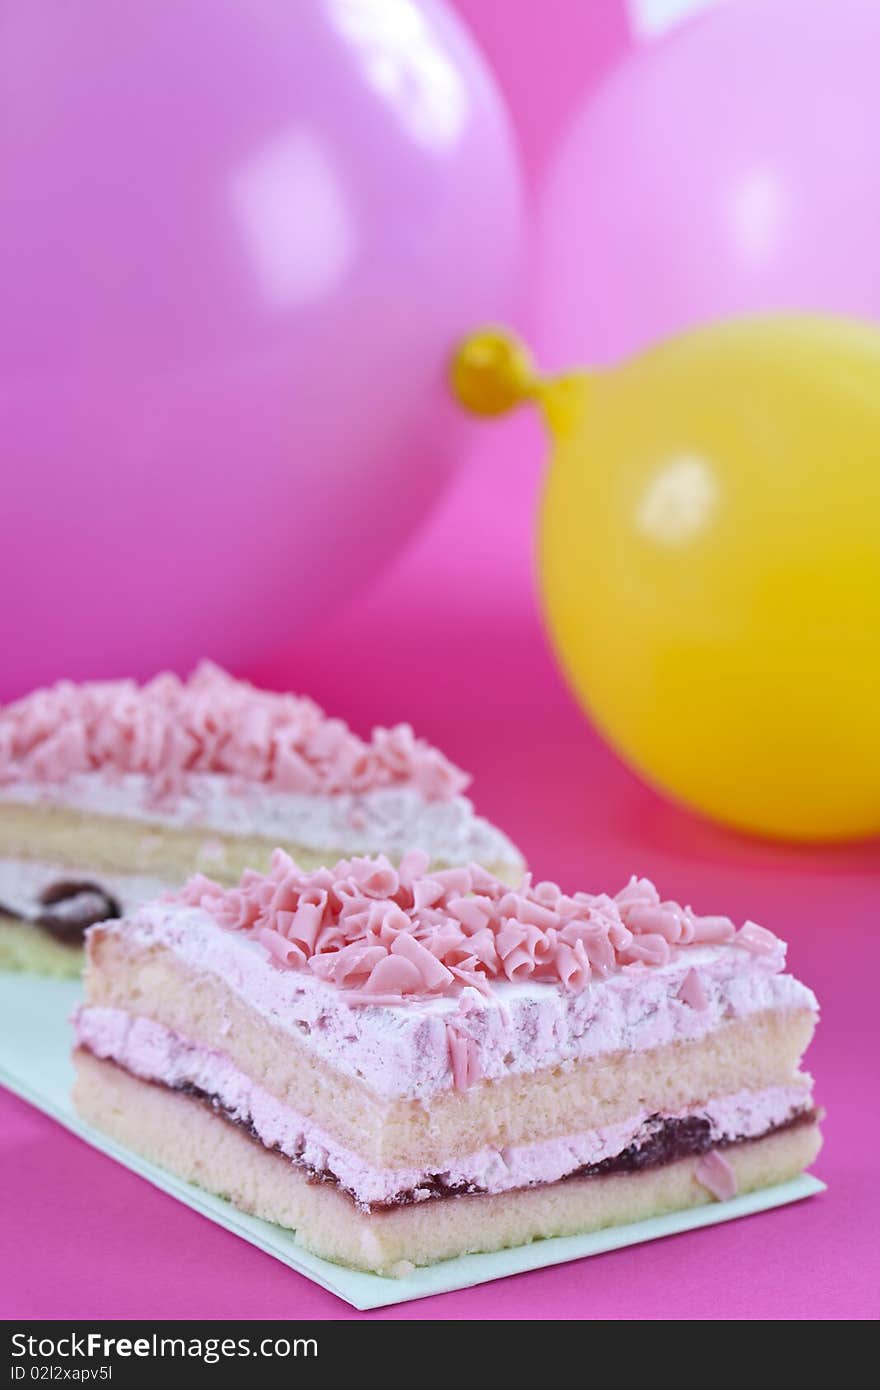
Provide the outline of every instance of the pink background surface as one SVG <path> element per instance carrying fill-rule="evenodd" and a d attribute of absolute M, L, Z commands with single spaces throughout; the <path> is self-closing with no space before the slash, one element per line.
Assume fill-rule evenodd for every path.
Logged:
<path fill-rule="evenodd" d="M 271 686 L 303 688 L 358 727 L 405 718 L 475 773 L 474 798 L 518 840 L 540 876 L 558 878 L 566 887 L 615 888 L 633 871 L 654 876 L 664 894 L 682 897 L 702 909 L 753 917 L 791 941 L 790 964 L 821 996 L 823 1019 L 809 1062 L 827 1110 L 826 1147 L 815 1168 L 830 1190 L 809 1202 L 731 1224 L 371 1314 L 360 1314 L 114 1164 L 17 1099 L 0 1093 L 0 1156 L 6 1200 L 0 1238 L 0 1307 L 6 1317 L 259 1317 L 496 1319 L 645 1318 L 868 1318 L 880 1313 L 876 1105 L 879 845 L 808 851 L 737 839 L 691 818 L 658 798 L 628 773 L 592 733 L 558 676 L 541 628 L 532 581 L 532 517 L 544 446 L 535 421 L 523 416 L 476 433 L 469 460 L 426 529 L 381 581 L 310 641 L 279 651 L 246 674 Z M 588 36 L 577 31 L 579 4 L 545 0 L 539 27 L 528 23 L 524 6 L 498 6 L 495 0 L 460 0 L 514 107 L 532 183 L 586 76 L 621 51 L 624 24 L 611 4 Z"/>

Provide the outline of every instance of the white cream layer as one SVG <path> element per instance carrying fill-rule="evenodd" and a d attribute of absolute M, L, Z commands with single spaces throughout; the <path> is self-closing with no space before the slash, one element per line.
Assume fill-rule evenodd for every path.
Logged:
<path fill-rule="evenodd" d="M 64 880 L 94 882 L 116 899 L 124 913 L 133 912 L 146 903 L 178 885 L 154 877 L 96 871 L 88 866 L 74 867 L 33 860 L 0 859 L 0 903 L 26 919 L 29 915 L 37 910 L 39 895 L 50 884 Z"/>
<path fill-rule="evenodd" d="M 438 1166 L 415 1169 L 377 1169 L 246 1077 L 225 1054 L 198 1045 L 150 1020 L 113 1009 L 85 1007 L 76 1018 L 76 1041 L 100 1058 L 112 1060 L 139 1077 L 175 1088 L 192 1086 L 211 1098 L 219 1112 L 251 1128 L 260 1142 L 319 1174 L 329 1174 L 362 1206 L 391 1203 L 407 1194 L 425 1201 L 439 1188 L 499 1193 L 521 1187 L 558 1181 L 579 1169 L 615 1157 L 631 1145 L 649 1139 L 658 1118 L 646 1109 L 616 1125 L 529 1145 L 485 1149 Z M 806 1078 L 804 1084 L 711 1098 L 699 1108 L 661 1117 L 680 1119 L 693 1116 L 708 1119 L 713 1143 L 759 1136 L 811 1107 L 810 1087 Z"/>
<path fill-rule="evenodd" d="M 466 797 L 429 801 L 410 787 L 392 787 L 359 794 L 317 795 L 277 791 L 263 783 L 251 783 L 219 774 L 189 774 L 186 791 L 167 801 L 156 802 L 149 777 L 137 774 L 108 775 L 98 772 L 78 774 L 61 783 L 17 782 L 0 787 L 0 801 L 13 804 L 53 806 L 177 828 L 201 827 L 230 835 L 257 836 L 282 845 L 300 845 L 315 852 L 327 849 L 353 854 L 384 852 L 398 856 L 413 848 L 423 848 L 435 860 L 454 865 L 474 861 L 484 866 L 505 866 L 522 871 L 524 861 L 503 832 L 475 813 L 472 803 Z"/>
<path fill-rule="evenodd" d="M 474 1043 L 482 1077 L 492 1078 L 538 1070 L 606 1053 L 642 1051 L 675 1041 L 700 1039 L 724 1022 L 766 1010 L 819 1010 L 814 994 L 793 977 L 783 974 L 785 945 L 769 956 L 754 956 L 739 946 L 693 946 L 676 950 L 667 967 L 624 970 L 574 993 L 554 984 L 494 982 L 488 999 L 468 987 L 461 996 L 395 1006 L 349 1004 L 345 991 L 316 979 L 309 971 L 278 968 L 262 945 L 239 932 L 222 928 L 204 909 L 152 902 L 127 922 L 105 928 L 146 948 L 160 944 L 192 971 L 219 979 L 259 1016 L 286 1032 L 330 1066 L 361 1081 L 382 1099 L 426 1099 L 453 1084 L 447 1023 L 454 1021 L 456 1032 Z M 678 996 L 685 977 L 693 969 L 699 977 L 708 1006 L 698 1010 Z"/>

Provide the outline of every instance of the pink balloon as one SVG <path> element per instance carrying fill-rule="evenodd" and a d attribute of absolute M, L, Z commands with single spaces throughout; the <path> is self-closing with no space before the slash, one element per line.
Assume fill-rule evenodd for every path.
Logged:
<path fill-rule="evenodd" d="M 435 0 L 173 0 L 142 3 L 5 0 L 0 17 L 0 455 L 3 467 L 0 646 L 5 693 L 57 676 L 149 671 L 209 654 L 233 666 L 296 634 L 365 582 L 406 539 L 447 482 L 457 457 L 459 420 L 445 388 L 446 359 L 457 338 L 479 321 L 507 313 L 518 264 L 521 217 L 519 182 L 506 116 L 485 65 L 455 17 Z"/>
<path fill-rule="evenodd" d="M 539 309 L 544 352 L 551 367 L 581 361 L 610 362 L 699 321 L 755 311 L 818 310 L 880 318 L 880 179 L 877 142 L 880 129 L 880 6 L 873 0 L 731 0 L 626 58 L 581 109 L 558 152 L 544 190 L 540 237 Z"/>

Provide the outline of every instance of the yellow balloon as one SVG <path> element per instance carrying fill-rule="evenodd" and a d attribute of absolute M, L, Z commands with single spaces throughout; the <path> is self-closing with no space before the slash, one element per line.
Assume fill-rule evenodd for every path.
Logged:
<path fill-rule="evenodd" d="M 553 439 L 540 526 L 540 570 L 547 619 L 563 668 L 594 720 L 621 755 L 651 783 L 692 807 L 734 827 L 778 837 L 808 840 L 857 838 L 880 834 L 880 330 L 857 321 L 803 316 L 730 321 L 688 332 L 606 372 L 576 371 L 551 381 L 535 378 L 521 347 L 500 330 L 487 330 L 464 343 L 453 365 L 453 388 L 470 409 L 493 414 L 531 397 L 539 404 Z"/>

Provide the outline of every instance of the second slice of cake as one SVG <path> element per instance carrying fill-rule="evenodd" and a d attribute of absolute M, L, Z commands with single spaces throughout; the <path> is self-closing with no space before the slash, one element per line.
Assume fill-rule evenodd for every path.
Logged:
<path fill-rule="evenodd" d="M 77 1016 L 76 1105 L 87 1119 L 153 1160 L 257 1215 L 295 1230 L 301 1243 L 329 1259 L 390 1275 L 452 1256 L 629 1222 L 787 1180 L 806 1168 L 820 1147 L 811 1079 L 798 1070 L 817 1018 L 815 996 L 784 970 L 785 946 L 768 931 L 662 902 L 650 882 L 634 880 L 617 896 L 564 893 L 548 882 L 512 890 L 475 865 L 430 873 L 426 854 L 411 853 L 396 867 L 385 859 L 355 859 L 306 873 L 278 850 L 269 875 L 248 872 L 232 891 L 197 876 L 182 893 L 90 931 L 85 1003 Z"/>
<path fill-rule="evenodd" d="M 343 854 L 385 853 L 394 860 L 416 845 L 424 846 L 437 866 L 472 858 L 513 883 L 522 876 L 522 858 L 506 836 L 478 814 L 463 792 L 470 778 L 406 725 L 374 729 L 369 739 L 360 739 L 342 720 L 329 717 L 309 698 L 260 690 L 205 662 L 185 682 L 166 672 L 142 687 L 128 681 L 59 684 L 0 709 L 0 966 L 76 975 L 81 969 L 83 932 L 89 924 L 130 911 L 200 867 L 225 884 L 233 884 L 248 863 L 267 868 L 272 848 L 281 843 L 305 865 L 332 863 Z"/>

